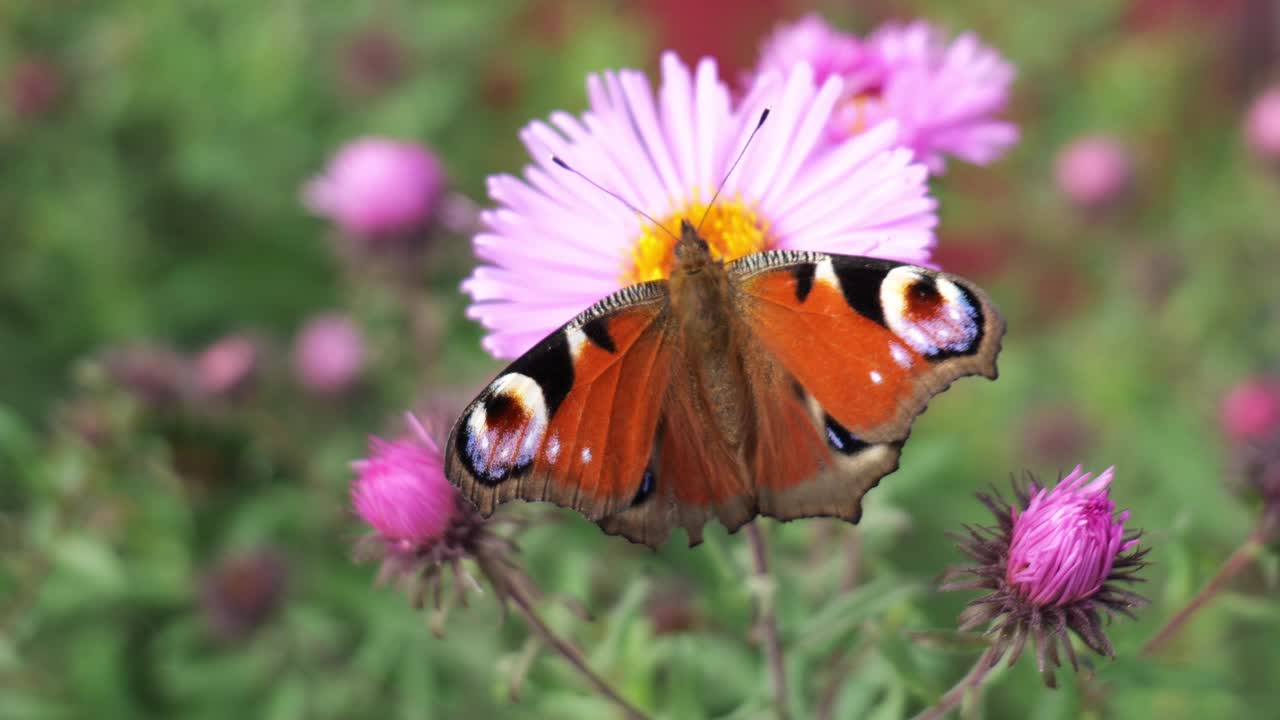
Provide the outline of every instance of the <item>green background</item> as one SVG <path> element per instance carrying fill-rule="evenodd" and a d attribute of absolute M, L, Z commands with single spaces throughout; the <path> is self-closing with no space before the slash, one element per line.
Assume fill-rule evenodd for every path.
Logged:
<path fill-rule="evenodd" d="M 347 508 L 348 461 L 362 455 L 367 434 L 395 435 L 403 409 L 455 408 L 499 366 L 483 354 L 456 285 L 472 266 L 466 237 L 438 233 L 409 280 L 342 260 L 328 229 L 299 206 L 298 189 L 343 141 L 371 133 L 419 140 L 437 149 L 455 190 L 484 205 L 483 178 L 527 162 L 515 132 L 531 118 L 584 107 L 584 73 L 617 66 L 653 68 L 662 47 L 721 56 L 728 78 L 747 66 L 770 24 L 811 7 L 801 2 L 605 3 L 565 0 L 346 3 L 313 1 L 21 0 L 0 5 L 0 72 L 36 56 L 61 68 L 65 87 L 54 111 L 35 119 L 0 110 L 0 718 L 143 717 L 610 717 L 613 711 L 551 654 L 529 655 L 523 623 L 503 615 L 488 592 L 450 616 L 440 640 L 394 588 L 373 588 L 374 567 L 352 563 L 351 546 L 362 530 Z M 1063 673 L 1061 690 L 1045 690 L 1028 660 L 995 675 L 976 717 L 1266 717 L 1279 702 L 1280 618 L 1272 557 L 1249 569 L 1156 660 L 1137 659 L 1138 647 L 1210 576 L 1250 529 L 1258 507 L 1233 491 L 1232 449 L 1217 427 L 1217 403 L 1232 383 L 1269 368 L 1278 354 L 1280 174 L 1250 154 L 1239 132 L 1246 103 L 1280 69 L 1270 3 L 1089 0 L 1075 3 L 935 2 L 827 4 L 828 19 L 862 33 L 888 17 L 926 17 L 954 30 L 974 29 L 1019 69 L 1010 115 L 1023 131 L 1020 145 L 990 169 L 955 164 L 932 184 L 941 204 L 940 263 L 985 285 L 1009 320 L 998 382 L 962 381 L 920 417 L 900 469 L 869 495 L 858 532 L 830 522 L 764 523 L 778 572 L 776 595 L 797 717 L 813 716 L 828 693 L 835 717 L 898 718 L 920 709 L 966 672 L 978 645 L 949 633 L 969 593 L 938 594 L 934 580 L 961 559 L 946 534 L 989 518 L 971 494 L 1026 468 L 1049 480 L 1074 465 L 1119 467 L 1113 495 L 1151 546 L 1147 610 L 1109 628 L 1119 659 L 1090 658 L 1090 679 Z M 549 595 L 577 598 L 596 618 L 584 623 L 552 599 L 542 610 L 626 696 L 661 718 L 756 717 L 768 713 L 764 665 L 753 636 L 745 538 L 716 530 L 694 551 L 675 541 L 655 554 L 604 534 L 572 514 L 518 506 L 535 524 L 520 538 L 522 564 Z M 253 397 L 232 405 L 149 406 L 115 385 L 95 359 L 104 347 L 150 341 L 193 353 L 225 333 L 246 328 L 266 343 L 266 367 Z M 372 371 L 360 391 L 342 401 L 307 398 L 288 378 L 288 339 L 307 314 L 348 308 L 369 336 Z M 1074 212 L 1053 186 L 1053 159 L 1067 141 L 1097 131 L 1125 140 L 1136 159 L 1135 189 L 1112 213 Z M 282 558 L 283 591 L 251 633 L 227 638 L 212 630 L 200 583 L 222 561 L 262 547 Z M 387 32 L 404 54 L 401 77 L 376 93 L 352 87 L 343 67 L 356 37 Z M 101 437 L 86 443 L 76 419 L 93 417 Z M 517 704 L 509 690 L 527 664 Z"/>

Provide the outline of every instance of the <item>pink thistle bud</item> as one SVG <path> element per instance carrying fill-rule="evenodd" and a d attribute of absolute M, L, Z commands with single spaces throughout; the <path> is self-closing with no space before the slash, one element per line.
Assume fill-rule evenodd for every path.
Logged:
<path fill-rule="evenodd" d="M 1103 631 L 1104 616 L 1131 614 L 1147 600 L 1118 585 L 1141 581 L 1137 576 L 1147 550 L 1137 548 L 1139 533 L 1124 534 L 1128 511 L 1117 514 L 1107 491 L 1115 473 L 1110 468 L 1095 479 L 1078 467 L 1050 491 L 1033 482 L 1014 485 L 1015 502 L 1010 504 L 997 494 L 977 496 L 997 517 L 995 527 L 966 527 L 966 535 L 958 538 L 962 550 L 977 562 L 974 566 L 948 571 L 943 590 L 984 589 L 990 593 L 969 603 L 961 617 L 962 631 L 988 624 L 998 653 L 1010 653 L 1010 665 L 1017 660 L 1029 639 L 1035 644 L 1038 667 L 1046 683 L 1053 688 L 1061 651 L 1077 670 L 1078 663 L 1069 630 L 1092 651 L 1110 658 L 1115 651 Z"/>
<path fill-rule="evenodd" d="M 306 322 L 295 338 L 293 354 L 294 371 L 299 382 L 308 390 L 319 395 L 335 395 L 350 389 L 360 378 L 364 371 L 366 360 L 365 341 L 359 327 L 350 316 L 340 313 L 328 313 L 315 316 Z"/>
<path fill-rule="evenodd" d="M 1263 440 L 1280 431 L 1280 380 L 1262 377 L 1246 380 L 1233 387 L 1222 400 L 1219 416 L 1222 429 L 1229 438 L 1238 442 Z"/>
<path fill-rule="evenodd" d="M 1060 607 L 1086 599 L 1097 592 L 1109 575 L 1116 556 L 1136 545 L 1138 540 L 1124 541 L 1124 523 L 1130 514 L 1126 511 L 1114 518 L 1115 505 L 1108 496 L 1108 488 L 1114 476 L 1114 468 L 1109 468 L 1090 483 L 1091 475 L 1078 466 L 1051 491 L 1042 489 L 1035 493 L 1024 511 L 1013 508 L 1013 531 L 1006 574 L 1007 582 L 1027 600 L 1035 605 Z"/>
<path fill-rule="evenodd" d="M 329 218 L 347 235 L 364 240 L 377 240 L 407 236 L 422 229 L 430 218 L 445 184 L 442 168 L 433 154 L 421 145 L 382 138 L 370 137 L 351 142 L 338 151 L 323 174 L 310 180 L 303 189 L 303 201 L 307 208 L 317 215 Z"/>
<path fill-rule="evenodd" d="M 414 417 L 408 416 L 414 437 L 390 442 L 375 438 L 370 439 L 370 457 L 352 463 L 358 477 L 351 487 L 351 497 L 355 512 L 389 544 L 410 551 L 428 546 L 442 538 L 457 510 L 456 490 L 444 476 L 442 452 Z"/>
<path fill-rule="evenodd" d="M 1116 138 L 1104 134 L 1078 138 L 1060 151 L 1055 164 L 1055 176 L 1059 190 L 1072 205 L 1084 210 L 1103 210 L 1115 205 L 1131 190 L 1134 179 L 1134 163 L 1128 148 Z"/>
<path fill-rule="evenodd" d="M 357 476 L 350 488 L 352 504 L 357 515 L 374 530 L 356 545 L 357 560 L 380 559 L 379 582 L 395 579 L 407 590 L 414 605 L 420 607 L 432 596 L 437 611 L 432 626 L 437 635 L 443 631 L 442 621 L 451 604 L 462 597 L 466 588 L 476 586 L 476 580 L 467 572 L 462 561 L 470 558 L 494 588 L 500 601 L 505 601 L 512 582 L 528 582 L 508 556 L 516 548 L 511 538 L 494 532 L 495 527 L 516 522 L 485 521 L 471 503 L 462 497 L 444 476 L 444 460 L 440 448 L 414 416 L 406 414 L 412 436 L 394 441 L 370 439 L 370 457 L 352 463 Z M 442 594 L 446 571 L 451 569 L 457 591 L 446 598 Z"/>
<path fill-rule="evenodd" d="M 211 397 L 220 397 L 232 395 L 242 390 L 251 383 L 259 365 L 260 351 L 258 344 L 246 334 L 232 334 L 217 340 L 198 355 L 195 361 L 196 384 L 202 393 Z"/>
<path fill-rule="evenodd" d="M 1280 86 L 1273 86 L 1254 100 L 1247 113 L 1244 125 L 1245 138 L 1249 145 L 1263 161 L 1280 164 Z"/>

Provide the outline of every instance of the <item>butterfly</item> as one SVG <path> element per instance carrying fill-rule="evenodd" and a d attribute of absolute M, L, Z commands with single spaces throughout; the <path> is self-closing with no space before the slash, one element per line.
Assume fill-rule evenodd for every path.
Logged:
<path fill-rule="evenodd" d="M 791 250 L 758 252 L 726 263 L 714 258 L 692 224 L 685 220 L 675 250 L 675 266 L 669 278 L 628 286 L 597 302 L 510 364 L 467 406 L 453 428 L 446 449 L 446 475 L 485 517 L 509 500 L 549 501 L 578 511 L 608 532 L 657 548 L 675 527 L 685 529 L 691 546 L 701 543 L 703 525 L 714 517 L 732 532 L 760 514 L 783 520 L 825 515 L 858 522 L 863 495 L 896 468 L 913 421 L 931 398 L 961 376 L 977 374 L 993 380 L 1005 322 L 986 294 L 972 283 L 946 273 L 887 260 Z"/>

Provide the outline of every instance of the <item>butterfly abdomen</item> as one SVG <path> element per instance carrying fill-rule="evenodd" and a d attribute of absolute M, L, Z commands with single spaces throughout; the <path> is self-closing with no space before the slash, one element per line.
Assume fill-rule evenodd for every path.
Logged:
<path fill-rule="evenodd" d="M 732 290 L 724 264 L 709 257 L 691 267 L 681 257 L 669 281 L 672 310 L 674 314 L 677 341 L 691 377 L 680 390 L 693 389 L 707 416 L 717 426 L 705 430 L 718 433 L 732 449 L 740 449 L 744 438 L 744 428 L 749 419 L 750 398 L 746 380 L 741 338 L 735 336 L 736 324 L 732 315 Z"/>

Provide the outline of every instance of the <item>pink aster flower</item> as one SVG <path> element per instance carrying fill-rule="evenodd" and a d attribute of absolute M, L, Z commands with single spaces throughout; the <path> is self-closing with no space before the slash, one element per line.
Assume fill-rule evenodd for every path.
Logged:
<path fill-rule="evenodd" d="M 1137 549 L 1139 532 L 1125 533 L 1128 511 L 1118 513 L 1107 492 L 1115 474 L 1111 468 L 1095 478 L 1078 467 L 1050 491 L 1034 482 L 1015 486 L 1015 504 L 1008 504 L 1002 497 L 979 494 L 979 499 L 997 516 L 997 527 L 967 528 L 967 536 L 960 538 L 960 548 L 978 562 L 976 566 L 950 572 L 944 589 L 986 589 L 991 593 L 970 603 L 961 617 L 961 628 L 966 630 L 989 624 L 998 654 L 1011 651 L 1010 665 L 1016 662 L 1029 638 L 1035 644 L 1039 671 L 1052 688 L 1061 650 L 1076 669 L 1077 660 L 1068 629 L 1095 653 L 1111 657 L 1115 651 L 1102 630 L 1103 615 L 1123 614 L 1131 617 L 1131 610 L 1146 603 L 1143 597 L 1118 587 L 1118 583 L 1136 583 L 1146 550 Z"/>
<path fill-rule="evenodd" d="M 303 189 L 303 203 L 315 214 L 331 219 L 346 234 L 356 238 L 374 240 L 404 236 L 424 228 L 445 185 L 441 164 L 428 149 L 418 144 L 374 137 L 352 141 L 338 151 L 323 174 L 309 181 Z"/>
<path fill-rule="evenodd" d="M 293 352 L 293 366 L 298 381 L 308 390 L 319 395 L 334 395 L 346 391 L 358 382 L 364 371 L 366 360 L 365 341 L 360 328 L 350 316 L 340 313 L 326 313 L 314 316 L 306 322 L 295 337 Z"/>
<path fill-rule="evenodd" d="M 669 52 L 662 57 L 662 80 L 656 95 L 642 72 L 626 70 L 587 77 L 590 110 L 578 117 L 560 111 L 523 129 L 521 137 L 536 162 L 519 178 L 503 175 L 489 178 L 489 193 L 499 207 L 481 214 L 487 230 L 474 237 L 475 252 L 483 263 L 462 286 L 476 300 L 467 313 L 490 331 L 483 345 L 497 357 L 515 357 L 598 299 L 628 284 L 667 277 L 672 269 L 674 240 L 659 228 L 581 178 L 552 163 L 553 154 L 678 234 L 680 219 L 698 219 L 767 105 L 773 110 L 703 224 L 703 233 L 716 257 L 730 259 L 759 250 L 790 248 L 874 256 L 918 263 L 928 262 L 934 242 L 935 203 L 927 194 L 925 167 L 911 164 L 910 152 L 898 146 L 896 125 L 886 122 L 822 151 L 826 122 L 843 92 L 843 80 L 833 76 L 820 85 L 807 62 L 785 74 L 765 73 L 758 77 L 750 94 L 735 107 L 710 58 L 690 69 Z"/>
<path fill-rule="evenodd" d="M 828 130 L 836 140 L 860 133 L 867 127 L 890 117 L 901 123 L 900 143 L 913 149 L 934 174 L 943 172 L 947 155 L 977 164 L 990 164 L 1018 139 L 1017 127 L 996 117 L 1007 103 L 1014 70 L 995 51 L 983 45 L 972 32 L 950 40 L 941 31 L 923 21 L 906 24 L 888 23 L 863 40 L 836 30 L 815 14 L 777 29 L 763 47 L 758 72 L 785 71 L 801 62 L 813 63 L 821 79 L 830 74 L 844 79 L 843 92 L 834 110 Z"/>

